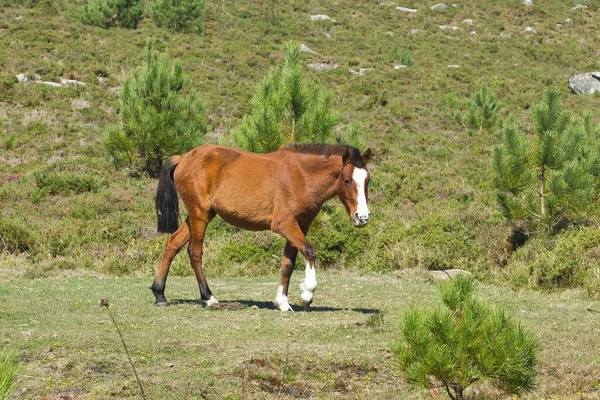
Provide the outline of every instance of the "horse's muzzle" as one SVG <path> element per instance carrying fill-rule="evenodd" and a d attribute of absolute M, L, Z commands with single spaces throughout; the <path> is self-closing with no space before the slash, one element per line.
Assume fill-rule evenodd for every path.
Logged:
<path fill-rule="evenodd" d="M 369 222 L 370 218 L 370 213 L 365 215 L 360 215 L 357 213 L 355 213 L 352 219 L 352 221 L 355 227 L 362 227 L 366 225 Z"/>

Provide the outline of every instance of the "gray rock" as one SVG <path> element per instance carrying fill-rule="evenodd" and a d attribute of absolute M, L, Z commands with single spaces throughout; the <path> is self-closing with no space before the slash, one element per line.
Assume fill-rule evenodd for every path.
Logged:
<path fill-rule="evenodd" d="M 430 7 L 430 10 L 442 10 L 447 8 L 449 7 L 445 4 L 443 3 L 439 3 Z"/>
<path fill-rule="evenodd" d="M 572 10 L 577 10 L 581 9 L 583 10 L 588 8 L 588 6 L 586 5 L 580 4 L 578 4 L 571 9 Z"/>
<path fill-rule="evenodd" d="M 327 33 L 328 32 L 323 32 L 323 34 L 327 39 L 331 39 L 332 38 L 331 34 Z"/>
<path fill-rule="evenodd" d="M 590 73 L 579 74 L 574 76 L 569 79 L 569 85 L 572 91 L 576 94 L 593 94 L 600 91 L 600 72 L 594 72 Z"/>
<path fill-rule="evenodd" d="M 527 26 L 524 31 L 526 33 L 537 34 L 537 31 L 533 28 L 529 26 Z"/>
<path fill-rule="evenodd" d="M 318 63 L 310 63 L 312 64 L 307 64 L 307 67 L 314 70 L 319 71 L 329 70 L 332 69 L 336 69 L 338 68 L 338 64 Z"/>
<path fill-rule="evenodd" d="M 61 83 L 65 85 L 73 85 L 78 86 L 76 85 L 81 85 L 85 86 L 86 84 L 86 83 L 79 81 L 71 79 L 60 78 L 61 82 Z"/>
<path fill-rule="evenodd" d="M 435 279 L 440 279 L 447 280 L 452 278 L 458 275 L 466 274 L 467 275 L 471 275 L 471 273 L 465 270 L 459 269 L 448 269 L 450 270 L 429 271 L 429 274 Z"/>
<path fill-rule="evenodd" d="M 457 26 L 451 25 L 440 25 L 437 27 L 441 30 L 458 30 L 459 28 Z"/>
<path fill-rule="evenodd" d="M 452 69 L 460 68 L 460 65 L 454 64 L 450 64 L 452 65 L 448 65 L 447 68 L 454 68 Z"/>
<path fill-rule="evenodd" d="M 402 12 L 409 13 L 415 13 L 419 10 L 415 9 L 414 9 L 398 6 L 400 7 L 396 7 L 396 9 Z"/>
<path fill-rule="evenodd" d="M 403 69 L 408 67 L 407 65 L 401 64 L 394 64 L 394 69 L 397 70 Z"/>
<path fill-rule="evenodd" d="M 301 44 L 300 47 L 300 51 L 303 52 L 315 55 L 317 55 L 317 53 L 315 52 L 307 46 L 305 44 Z"/>
<path fill-rule="evenodd" d="M 352 69 L 349 69 L 349 71 L 353 74 L 361 76 L 365 75 L 366 72 L 373 71 L 376 69 L 374 68 L 360 68 L 359 71 L 356 71 Z"/>
<path fill-rule="evenodd" d="M 533 4 L 533 0 L 524 0 L 523 3 L 524 5 L 528 6 L 532 6 Z"/>
<path fill-rule="evenodd" d="M 43 84 L 48 86 L 57 87 L 61 87 L 62 85 L 63 84 L 54 82 L 46 81 L 33 81 L 36 83 Z"/>
<path fill-rule="evenodd" d="M 472 19 L 465 19 L 461 22 L 468 25 L 474 25 L 474 23 Z"/>
<path fill-rule="evenodd" d="M 327 15 L 324 15 L 320 14 L 318 15 L 311 15 L 310 17 L 311 21 L 316 21 L 329 20 L 333 22 L 337 22 L 336 21 Z"/>
<path fill-rule="evenodd" d="M 18 82 L 23 83 L 28 82 L 28 79 L 26 75 L 22 73 L 16 75 Z"/>
<path fill-rule="evenodd" d="M 573 20 L 571 18 L 567 18 L 564 22 L 565 25 L 571 25 L 573 24 Z"/>

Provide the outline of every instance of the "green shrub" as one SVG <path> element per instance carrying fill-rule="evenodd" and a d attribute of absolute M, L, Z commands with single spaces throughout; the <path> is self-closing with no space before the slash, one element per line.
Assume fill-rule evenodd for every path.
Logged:
<path fill-rule="evenodd" d="M 398 359 L 401 368 L 412 382 L 427 388 L 441 386 L 446 390 L 451 399 L 459 400 L 464 398 L 464 391 L 471 385 L 480 380 L 489 379 L 498 387 L 510 393 L 533 390 L 536 373 L 537 339 L 503 311 L 494 307 L 487 303 L 474 297 L 474 281 L 470 276 L 459 276 L 440 286 L 441 298 L 445 308 L 432 310 L 411 310 L 403 316 L 400 325 L 400 335 L 392 350 Z"/>
<path fill-rule="evenodd" d="M 547 89 L 544 94 L 544 100 L 532 108 L 535 135 L 531 144 L 525 136 L 518 133 L 516 123 L 510 122 L 503 127 L 502 143 L 495 148 L 492 163 L 495 174 L 494 183 L 497 190 L 498 203 L 506 219 L 514 226 L 527 232 L 545 231 L 555 232 L 567 225 L 587 219 L 589 213 L 595 206 L 597 195 L 598 177 L 600 173 L 599 129 L 594 129 L 591 120 L 591 115 L 587 114 L 582 118 L 576 117 L 562 110 L 560 104 L 560 94 L 557 90 Z"/>
<path fill-rule="evenodd" d="M 30 227 L 19 221 L 4 218 L 0 218 L 0 250 L 11 253 L 31 252 L 35 247 L 39 240 Z"/>
<path fill-rule="evenodd" d="M 7 399 L 13 386 L 15 382 L 16 376 L 19 369 L 19 365 L 13 356 L 5 354 L 0 354 L 0 400 L 4 400 Z"/>
<path fill-rule="evenodd" d="M 157 176 L 166 157 L 175 154 L 181 154 L 202 143 L 204 135 L 207 130 L 207 119 L 204 105 L 193 92 L 184 97 L 183 93 L 189 82 L 189 78 L 184 75 L 181 61 L 177 59 L 171 64 L 167 56 L 160 57 L 153 51 L 151 41 L 147 46 L 144 66 L 125 79 L 121 92 L 120 107 L 120 126 L 109 130 L 105 143 L 109 153 L 116 165 L 120 167 L 128 166 L 137 172 L 145 172 L 152 176 Z"/>
<path fill-rule="evenodd" d="M 494 92 L 484 85 L 476 92 L 472 96 L 468 102 L 468 110 L 465 116 L 456 111 L 454 114 L 455 119 L 464 126 L 470 134 L 476 133 L 480 133 L 484 131 L 493 131 L 500 123 L 500 112 L 501 108 Z"/>
<path fill-rule="evenodd" d="M 93 174 L 87 173 L 80 174 L 72 172 L 36 171 L 34 177 L 37 186 L 43 194 L 57 195 L 58 194 L 69 195 L 90 192 L 97 192 L 99 189 L 108 185 L 108 181 L 104 178 Z"/>
<path fill-rule="evenodd" d="M 352 226 L 348 216 L 342 207 L 327 207 L 319 213 L 309 232 L 308 238 L 315 248 L 318 264 L 322 266 L 326 266 L 339 264 L 341 260 L 349 263 L 361 255 L 369 240 L 369 227 L 359 230 Z"/>
<path fill-rule="evenodd" d="M 136 29 L 139 22 L 141 20 L 144 7 L 144 2 L 141 0 L 89 0 L 82 8 L 80 14 L 80 21 L 85 24 L 100 27 L 107 29 L 113 26 L 119 26 L 130 29 Z"/>
<path fill-rule="evenodd" d="M 151 17 L 158 27 L 193 33 L 201 33 L 203 29 L 205 0 L 153 0 L 151 8 Z"/>
<path fill-rule="evenodd" d="M 567 229 L 559 235 L 535 237 L 515 252 L 509 261 L 506 270 L 512 282 L 519 286 L 564 287 L 572 287 L 581 286 L 586 287 L 591 294 L 598 292 L 598 288 L 594 289 L 593 282 L 598 282 L 597 245 L 600 241 L 600 233 L 596 227 L 584 227 Z"/>
<path fill-rule="evenodd" d="M 266 76 L 259 85 L 252 101 L 251 111 L 249 115 L 245 116 L 241 125 L 233 131 L 232 136 L 236 144 L 243 149 L 254 152 L 265 153 L 275 151 L 282 145 L 289 142 L 304 143 L 316 142 L 329 143 L 336 141 L 332 130 L 341 120 L 333 108 L 333 93 L 307 80 L 304 76 L 301 60 L 300 47 L 298 43 L 287 42 L 284 66 L 271 68 Z M 342 137 L 337 141 L 343 141 Z"/>
<path fill-rule="evenodd" d="M 391 61 L 395 63 L 409 67 L 413 65 L 412 57 L 409 51 L 405 49 L 401 49 L 398 44 L 394 44 L 390 50 L 389 56 Z"/>
<path fill-rule="evenodd" d="M 460 219 L 428 216 L 414 223 L 410 228 L 407 234 L 407 242 L 413 242 L 419 249 L 419 264 L 429 270 L 441 270 L 453 268 L 461 268 L 464 264 L 473 267 L 485 261 L 486 250 L 473 231 L 466 227 Z"/>

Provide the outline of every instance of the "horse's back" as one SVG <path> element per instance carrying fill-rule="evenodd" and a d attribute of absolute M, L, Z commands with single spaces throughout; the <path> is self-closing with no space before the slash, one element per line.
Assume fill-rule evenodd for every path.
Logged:
<path fill-rule="evenodd" d="M 266 154 L 257 154 L 216 145 L 205 145 L 196 148 L 183 155 L 174 176 L 177 187 L 188 209 L 198 203 L 213 210 L 224 219 L 234 225 L 253 230 L 270 229 L 274 209 L 282 200 L 286 192 L 285 177 L 288 162 L 276 153 Z"/>

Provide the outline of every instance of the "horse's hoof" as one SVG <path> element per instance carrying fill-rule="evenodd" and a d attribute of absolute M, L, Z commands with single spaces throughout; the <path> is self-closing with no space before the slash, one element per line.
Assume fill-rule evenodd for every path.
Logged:
<path fill-rule="evenodd" d="M 157 307 L 165 307 L 167 306 L 167 302 L 166 301 L 162 301 L 160 302 L 156 302 L 155 305 Z"/>
<path fill-rule="evenodd" d="M 309 311 L 310 309 L 310 308 L 312 301 L 308 301 L 302 300 L 302 306 L 305 311 Z"/>
<path fill-rule="evenodd" d="M 204 304 L 205 303 L 207 307 L 211 307 L 217 304 L 219 304 L 219 301 L 213 296 L 211 296 L 209 300 L 204 300 Z"/>

